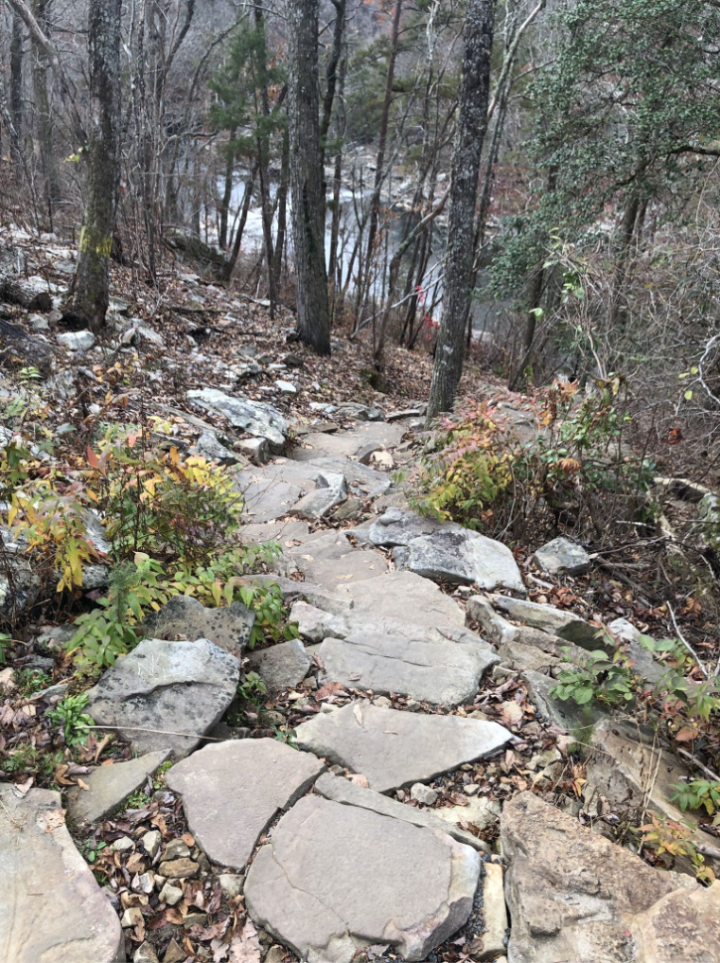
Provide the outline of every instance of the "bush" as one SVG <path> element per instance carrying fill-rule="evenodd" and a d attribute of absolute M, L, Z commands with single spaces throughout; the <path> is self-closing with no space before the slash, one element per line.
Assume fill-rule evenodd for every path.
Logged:
<path fill-rule="evenodd" d="M 649 522 L 655 509 L 648 496 L 655 465 L 629 451 L 623 438 L 632 421 L 618 406 L 625 386 L 621 378 L 597 382 L 594 391 L 578 402 L 576 384 L 559 383 L 543 392 L 533 405 L 538 424 L 534 439 L 522 443 L 496 406 L 479 402 L 439 421 L 434 450 L 426 455 L 411 482 L 411 501 L 421 512 L 499 537 L 511 530 L 516 536 L 525 533 L 530 524 L 546 532 L 561 530 L 599 540 L 637 522 Z"/>

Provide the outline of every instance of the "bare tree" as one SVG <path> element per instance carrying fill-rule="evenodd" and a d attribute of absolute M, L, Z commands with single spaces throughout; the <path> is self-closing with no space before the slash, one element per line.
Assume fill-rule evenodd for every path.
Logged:
<path fill-rule="evenodd" d="M 122 0 L 89 0 L 88 38 L 90 115 L 86 153 L 88 162 L 87 195 L 77 269 L 65 313 L 98 331 L 104 326 L 109 298 L 109 262 L 116 219 L 120 180 L 121 93 L 120 82 L 120 47 Z"/>
<path fill-rule="evenodd" d="M 324 184 L 320 135 L 318 75 L 318 0 L 288 0 L 289 91 L 289 134 L 294 248 L 297 283 L 297 329 L 299 338 L 310 345 L 320 354 L 330 354 L 330 319 L 324 246 L 325 214 Z"/>
<path fill-rule="evenodd" d="M 443 312 L 437 344 L 428 411 L 428 420 L 452 407 L 461 375 L 464 356 L 464 327 L 470 296 L 474 251 L 475 217 L 481 156 L 487 125 L 495 8 L 495 0 L 469 0 L 465 24 L 463 68 L 450 194 L 449 231 L 449 246 L 443 303 Z"/>

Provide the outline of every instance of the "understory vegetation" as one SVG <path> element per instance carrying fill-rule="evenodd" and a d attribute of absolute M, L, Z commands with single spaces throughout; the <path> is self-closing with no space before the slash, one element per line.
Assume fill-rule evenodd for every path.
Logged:
<path fill-rule="evenodd" d="M 73 623 L 62 659 L 72 691 L 44 715 L 53 732 L 49 747 L 19 743 L 2 756 L 2 770 L 15 776 L 32 772 L 42 785 L 53 781 L 58 766 L 87 742 L 90 717 L 83 712 L 88 699 L 83 690 L 122 655 L 131 651 L 148 632 L 144 621 L 176 595 L 188 595 L 210 608 L 242 603 L 255 615 L 248 648 L 297 636 L 296 626 L 289 624 L 282 594 L 275 583 L 251 584 L 244 577 L 265 570 L 281 550 L 277 543 L 245 547 L 238 538 L 243 501 L 230 470 L 196 455 L 180 453 L 171 435 L 172 425 L 151 417 L 131 425 L 124 417 L 125 401 L 109 390 L 107 406 L 79 430 L 77 425 L 58 435 L 42 428 L 48 411 L 46 397 L 32 371 L 23 373 L 23 394 L 1 412 L 9 433 L 1 453 L 0 486 L 5 498 L 2 523 L 3 541 L 0 574 L 5 583 L 1 618 L 8 631 L 1 637 L 0 656 L 3 665 L 22 650 L 25 627 L 45 617 Z M 47 674 L 28 670 L 19 676 L 20 692 L 30 696 L 53 684 Z M 241 682 L 240 698 L 253 701 L 252 672 Z"/>

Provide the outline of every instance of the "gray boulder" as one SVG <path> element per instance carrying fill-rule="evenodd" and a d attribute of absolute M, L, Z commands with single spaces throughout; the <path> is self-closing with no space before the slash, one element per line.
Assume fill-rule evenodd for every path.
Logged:
<path fill-rule="evenodd" d="M 355 701 L 330 713 L 322 713 L 297 728 L 296 737 L 299 746 L 367 777 L 371 788 L 383 792 L 421 782 L 426 782 L 465 763 L 481 759 L 507 744 L 513 737 L 509 731 L 497 723 L 453 716 L 435 716 L 400 711 Z"/>
<path fill-rule="evenodd" d="M 245 888 L 246 905 L 253 920 L 291 948 L 307 963 L 351 963 L 359 951 L 373 945 L 388 944 L 407 961 L 424 960 L 433 949 L 460 929 L 470 916 L 480 873 L 480 858 L 472 848 L 460 845 L 450 837 L 366 810 L 307 796 L 283 817 L 274 831 L 270 843 L 261 849 L 248 872 Z"/>
<path fill-rule="evenodd" d="M 248 659 L 248 666 L 257 671 L 267 687 L 269 691 L 276 691 L 286 688 L 295 688 L 305 677 L 312 664 L 303 644 L 300 639 L 292 639 L 249 654 Z"/>
<path fill-rule="evenodd" d="M 461 531 L 461 526 L 454 523 L 442 523 L 432 518 L 426 518 L 416 513 L 395 508 L 389 508 L 381 517 L 371 525 L 368 534 L 369 539 L 373 544 L 383 547 L 407 546 L 416 538 L 426 535 L 430 535 L 440 531 Z"/>
<path fill-rule="evenodd" d="M 645 648 L 640 641 L 642 633 L 626 619 L 619 618 L 608 624 L 607 628 L 621 641 L 633 663 L 633 671 L 654 687 L 661 679 L 669 670 L 656 660 L 652 652 Z"/>
<path fill-rule="evenodd" d="M 347 498 L 348 488 L 344 475 L 332 472 L 318 472 L 315 478 L 317 488 L 300 499 L 290 510 L 290 514 L 297 515 L 304 518 L 321 519 L 327 515 Z"/>
<path fill-rule="evenodd" d="M 589 570 L 592 563 L 589 555 L 582 547 L 563 537 L 558 537 L 540 548 L 534 554 L 533 558 L 544 572 L 554 575 L 567 574 L 574 575 L 583 574 Z"/>
<path fill-rule="evenodd" d="M 222 608 L 206 608 L 192 596 L 180 595 L 171 598 L 159 611 L 148 616 L 143 624 L 144 633 L 153 638 L 171 640 L 178 638 L 192 641 L 206 638 L 238 659 L 242 657 L 255 622 L 255 614 L 239 601 Z"/>
<path fill-rule="evenodd" d="M 89 329 L 76 332 L 68 332 L 57 335 L 57 339 L 60 344 L 72 351 L 86 351 L 92 348 L 95 343 L 95 336 Z"/>
<path fill-rule="evenodd" d="M 198 745 L 204 734 L 218 722 L 234 697 L 240 677 L 240 662 L 206 638 L 191 642 L 173 642 L 147 638 L 130 654 L 120 657 L 88 694 L 87 710 L 97 724 L 111 726 L 140 754 L 169 748 L 176 756 L 185 755 Z"/>
<path fill-rule="evenodd" d="M 10 784 L 0 785 L 0 876 L 4 884 L 0 888 L 0 959 L 7 963 L 117 963 L 126 959 L 123 935 L 117 914 L 96 881 L 90 868 L 77 850 L 66 827 L 59 793 L 32 787 L 25 796 L 16 793 Z"/>
<path fill-rule="evenodd" d="M 455 584 L 472 584 L 489 591 L 501 588 L 524 595 L 526 591 L 518 566 L 510 549 L 501 543 L 466 529 L 451 530 L 442 529 L 432 534 L 420 536 L 411 540 L 406 546 L 394 549 L 393 557 L 398 568 L 435 580 L 445 580 Z"/>
<path fill-rule="evenodd" d="M 431 642 L 409 636 L 391 636 L 384 634 L 359 634 L 347 636 L 345 640 L 327 638 L 316 652 L 324 668 L 323 679 L 329 681 L 338 681 L 349 687 L 373 691 L 379 694 L 405 694 L 418 701 L 451 706 L 472 700 L 477 693 L 479 681 L 486 670 L 499 661 L 493 649 L 481 641 L 455 642 L 447 639 Z"/>
<path fill-rule="evenodd" d="M 280 412 L 270 404 L 252 401 L 244 398 L 233 397 L 212 387 L 188 391 L 188 399 L 209 411 L 222 414 L 235 427 L 257 437 L 266 438 L 272 450 L 278 453 L 284 448 L 288 427 L 286 420 Z"/>
<path fill-rule="evenodd" d="M 208 431 L 204 431 L 195 444 L 193 452 L 208 460 L 225 466 L 234 465 L 242 462 L 247 463 L 244 458 L 222 444 L 215 433 Z"/>
<path fill-rule="evenodd" d="M 555 608 L 549 605 L 531 602 L 524 599 L 517 599 L 499 595 L 495 595 L 490 598 L 491 605 L 509 618 L 529 625 L 590 650 L 603 648 L 602 630 L 571 612 Z"/>
<path fill-rule="evenodd" d="M 687 876 L 652 868 L 637 856 L 584 827 L 579 822 L 526 791 L 505 802 L 501 823 L 503 853 L 509 863 L 504 887 L 512 925 L 507 957 L 515 963 L 557 963 L 562 960 L 598 963 L 720 963 L 720 884 L 706 890 Z"/>

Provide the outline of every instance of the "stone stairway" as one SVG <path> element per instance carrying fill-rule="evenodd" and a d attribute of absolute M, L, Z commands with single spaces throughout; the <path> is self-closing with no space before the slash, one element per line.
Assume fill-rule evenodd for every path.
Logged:
<path fill-rule="evenodd" d="M 232 905 L 268 937 L 256 955 L 229 955 L 232 947 L 215 946 L 216 956 L 188 954 L 179 940 L 133 948 L 134 960 L 173 963 L 186 959 L 326 963 L 382 961 L 506 960 L 512 963 L 679 963 L 720 963 L 720 883 L 704 890 L 688 875 L 659 871 L 543 800 L 565 771 L 569 729 L 588 722 L 551 697 L 552 672 L 575 652 L 597 647 L 597 627 L 574 614 L 528 601 L 526 583 L 508 547 L 455 525 L 443 525 L 412 513 L 392 480 L 391 469 L 414 456 L 403 444 L 413 413 L 394 422 L 359 422 L 348 431 L 306 433 L 290 456 L 241 470 L 237 476 L 246 498 L 245 542 L 277 541 L 284 550 L 276 573 L 259 580 L 276 580 L 291 607 L 301 638 L 245 654 L 272 693 L 291 693 L 283 738 L 249 738 L 221 721 L 233 699 L 242 668 L 237 660 L 252 627 L 242 609 L 219 616 L 178 601 L 155 622 L 154 635 L 114 665 L 91 691 L 88 710 L 98 723 L 114 727 L 142 758 L 96 769 L 66 799 L 75 825 L 95 823 L 120 804 L 172 753 L 166 789 L 180 797 L 194 848 L 140 827 L 128 841 L 138 872 L 128 875 L 128 889 L 146 899 L 115 914 L 71 842 L 55 794 L 33 789 L 19 799 L 7 785 L 0 788 L 0 871 L 15 882 L 17 897 L 11 906 L 0 900 L 0 958 L 9 963 L 110 963 L 124 958 L 140 912 L 182 896 L 185 881 L 201 879 L 209 893 L 217 879 L 235 879 Z M 605 798 L 644 791 L 636 767 L 625 757 L 604 785 Z M 607 744 L 621 738 L 598 713 L 598 730 Z M 36 888 L 42 891 L 43 923 L 32 926 Z M 502 811 L 500 846 L 493 829 Z M 653 754 L 637 738 L 628 745 Z M 525 776 L 510 775 L 518 759 Z"/>

